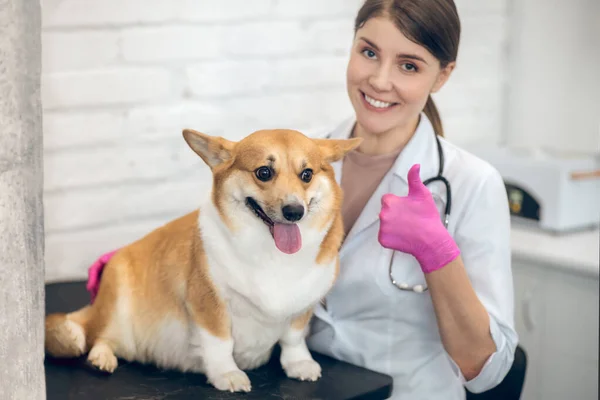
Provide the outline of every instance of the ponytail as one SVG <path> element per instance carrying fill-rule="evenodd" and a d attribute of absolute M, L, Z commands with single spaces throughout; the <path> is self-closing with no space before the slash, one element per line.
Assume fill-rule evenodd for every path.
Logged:
<path fill-rule="evenodd" d="M 433 127 L 435 134 L 439 136 L 444 137 L 444 133 L 441 119 L 439 113 L 435 104 L 430 94 L 424 108 L 424 112 L 430 121 Z"/>

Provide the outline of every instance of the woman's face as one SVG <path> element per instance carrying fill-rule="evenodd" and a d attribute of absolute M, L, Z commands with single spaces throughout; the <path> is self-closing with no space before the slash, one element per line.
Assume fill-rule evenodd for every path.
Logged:
<path fill-rule="evenodd" d="M 440 69 L 440 62 L 423 47 L 411 41 L 386 17 L 370 18 L 356 33 L 347 70 L 347 90 L 359 124 L 367 134 L 379 134 L 416 124 L 417 119 L 424 107 L 429 94 L 438 90 L 443 86 L 454 66 L 452 62 L 444 69 Z"/>

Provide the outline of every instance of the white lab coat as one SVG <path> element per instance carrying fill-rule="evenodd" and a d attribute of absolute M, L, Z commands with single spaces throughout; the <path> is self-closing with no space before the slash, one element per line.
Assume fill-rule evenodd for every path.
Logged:
<path fill-rule="evenodd" d="M 390 283 L 388 272 L 392 251 L 384 248 L 378 242 L 380 200 L 383 194 L 390 192 L 402 196 L 408 193 L 407 174 L 413 164 L 421 163 L 421 180 L 437 175 L 438 155 L 432 124 L 422 113 L 416 132 L 375 191 L 351 230 L 340 251 L 341 263 L 338 280 L 326 298 L 326 306 L 318 305 L 307 341 L 311 349 L 350 363 L 391 375 L 394 379 L 393 399 L 455 400 L 465 398 L 464 386 L 473 392 L 482 392 L 498 384 L 510 369 L 518 339 L 513 322 L 513 286 L 511 268 L 509 209 L 503 182 L 497 171 L 487 163 L 440 138 L 446 163 L 443 174 L 450 183 L 452 192 L 452 206 L 448 229 L 459 246 L 468 276 L 477 294 L 490 315 L 490 331 L 497 348 L 478 376 L 467 382 L 442 345 L 430 294 L 401 291 Z M 426 282 L 417 260 L 408 254 L 395 252 L 393 272 L 396 281 L 413 285 Z M 317 133 L 317 137 L 348 138 L 355 121 L 352 117 L 327 135 Z M 435 181 L 428 186 L 442 215 L 446 197 L 444 185 Z M 334 163 L 337 181 L 341 179 L 341 161 Z"/>

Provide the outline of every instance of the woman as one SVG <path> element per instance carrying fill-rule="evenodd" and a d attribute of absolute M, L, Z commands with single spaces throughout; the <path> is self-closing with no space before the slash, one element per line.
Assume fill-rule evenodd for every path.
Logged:
<path fill-rule="evenodd" d="M 441 123 L 430 94 L 439 90 L 448 79 L 455 65 L 460 34 L 460 23 L 453 0 L 367 0 L 359 11 L 355 23 L 355 35 L 347 71 L 347 90 L 356 115 L 327 136 L 332 138 L 363 137 L 363 144 L 343 160 L 337 171 L 344 193 L 343 215 L 347 234 L 341 250 L 341 270 L 338 280 L 322 305 L 317 306 L 308 344 L 312 349 L 352 363 L 394 376 L 394 396 L 403 399 L 461 399 L 465 397 L 463 386 L 474 392 L 482 392 L 495 386 L 504 378 L 512 363 L 518 338 L 513 326 L 513 295 L 509 240 L 509 212 L 503 180 L 491 166 L 440 138 L 444 164 L 442 173 L 453 190 L 449 199 L 442 181 L 434 181 L 426 188 L 419 178 L 438 176 L 439 161 L 436 135 L 443 136 Z M 451 199 L 452 206 L 446 230 L 440 216 Z M 398 286 L 415 290 L 402 290 L 391 282 L 392 276 Z"/>
<path fill-rule="evenodd" d="M 450 76 L 455 65 L 460 34 L 460 23 L 453 0 L 367 0 L 359 11 L 355 23 L 355 35 L 347 70 L 347 90 L 356 115 L 325 136 L 333 138 L 363 137 L 362 145 L 336 166 L 336 174 L 345 193 L 343 212 L 347 235 L 341 249 L 341 271 L 337 282 L 323 303 L 317 306 L 308 343 L 312 349 L 339 359 L 394 376 L 394 397 L 405 399 L 464 399 L 464 386 L 473 392 L 482 392 L 495 386 L 502 380 L 512 364 L 517 338 L 513 325 L 513 295 L 509 240 L 509 212 L 502 178 L 491 166 L 442 139 L 436 142 L 436 135 L 443 136 L 442 125 L 430 94 L 439 90 Z M 453 190 L 450 198 L 442 181 L 435 181 L 425 187 L 420 178 L 437 176 L 440 165 L 439 149 L 444 159 L 443 175 Z M 93 292 L 102 265 L 108 256 L 91 267 L 89 285 Z M 446 229 L 440 216 L 451 199 L 452 205 Z"/>

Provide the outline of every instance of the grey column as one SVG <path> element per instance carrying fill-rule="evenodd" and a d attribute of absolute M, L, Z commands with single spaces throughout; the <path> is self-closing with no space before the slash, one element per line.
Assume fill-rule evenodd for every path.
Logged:
<path fill-rule="evenodd" d="M 44 319 L 44 260 L 42 132 L 42 112 L 40 94 L 41 56 L 41 12 L 39 0 L 0 0 L 0 400 L 30 400 L 45 399 L 45 383 L 43 363 Z"/>

